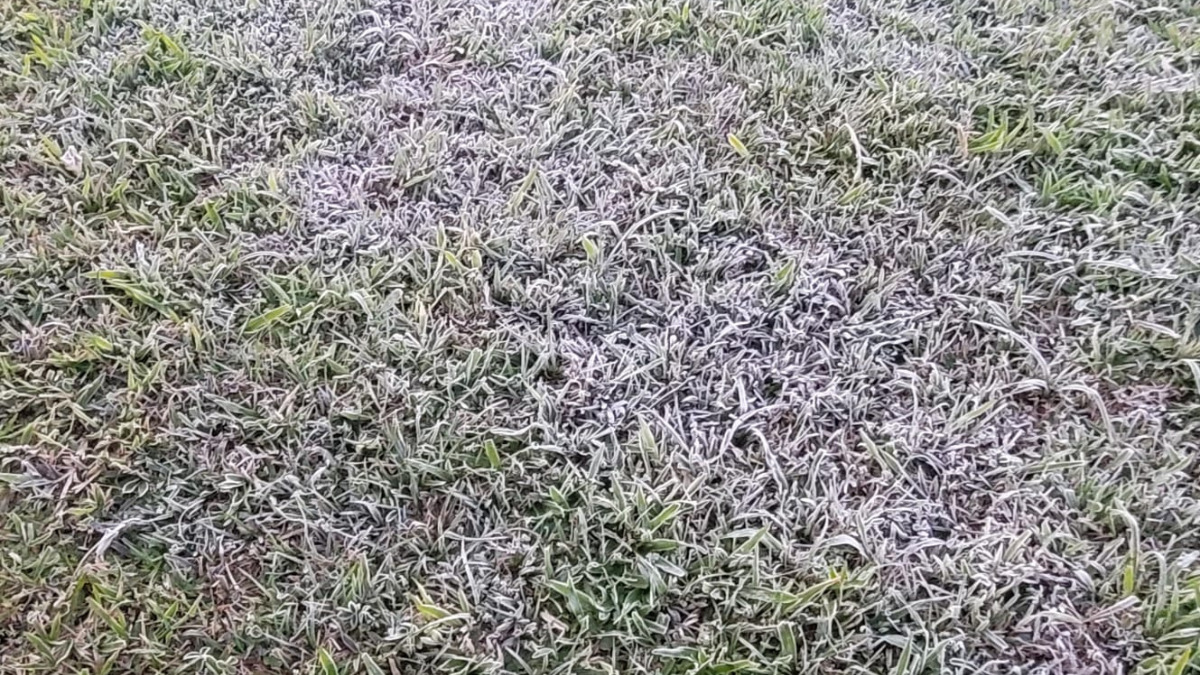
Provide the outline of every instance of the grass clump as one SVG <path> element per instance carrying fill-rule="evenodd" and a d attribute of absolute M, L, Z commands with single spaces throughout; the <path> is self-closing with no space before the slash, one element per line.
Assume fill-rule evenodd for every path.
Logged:
<path fill-rule="evenodd" d="M 0 672 L 329 673 L 1165 673 L 1197 673 L 1200 374 L 1197 23 L 1194 7 L 1143 2 L 845 3 L 807 0 L 506 2 L 18 0 L 0 18 Z"/>

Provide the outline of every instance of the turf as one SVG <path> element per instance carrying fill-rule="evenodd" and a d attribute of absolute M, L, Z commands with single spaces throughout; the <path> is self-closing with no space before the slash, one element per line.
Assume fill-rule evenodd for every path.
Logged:
<path fill-rule="evenodd" d="M 0 673 L 876 673 L 1200 673 L 1200 317 L 1200 7 L 1191 0 L 0 0 Z"/>

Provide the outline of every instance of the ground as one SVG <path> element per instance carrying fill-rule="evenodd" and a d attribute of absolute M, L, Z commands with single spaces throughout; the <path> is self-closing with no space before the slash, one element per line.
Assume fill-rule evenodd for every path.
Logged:
<path fill-rule="evenodd" d="M 0 0 L 0 672 L 7 673 L 972 673 L 1200 673 L 1200 317 L 1200 8 L 1189 0 L 195 0 Z"/>

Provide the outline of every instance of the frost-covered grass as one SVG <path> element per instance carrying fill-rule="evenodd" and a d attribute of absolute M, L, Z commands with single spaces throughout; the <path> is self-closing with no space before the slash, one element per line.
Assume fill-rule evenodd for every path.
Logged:
<path fill-rule="evenodd" d="M 1200 406 L 1200 10 L 1193 0 L 506 0 L 0 0 L 0 673 L 875 673 L 1200 673 Z"/>

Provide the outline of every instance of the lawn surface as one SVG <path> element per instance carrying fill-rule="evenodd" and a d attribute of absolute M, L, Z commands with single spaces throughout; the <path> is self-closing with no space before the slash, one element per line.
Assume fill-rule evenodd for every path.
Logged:
<path fill-rule="evenodd" d="M 1191 0 L 258 0 L 0 0 L 0 673 L 874 673 L 1200 673 L 1200 401 L 1200 8 Z"/>

